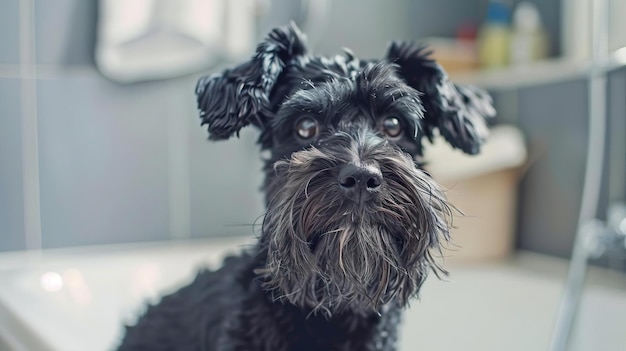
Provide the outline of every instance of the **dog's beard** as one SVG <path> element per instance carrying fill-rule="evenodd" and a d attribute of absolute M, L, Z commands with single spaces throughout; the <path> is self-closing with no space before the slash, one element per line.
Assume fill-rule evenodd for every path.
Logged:
<path fill-rule="evenodd" d="M 417 167 L 409 156 L 389 145 L 366 146 L 353 143 L 345 150 L 322 150 L 313 147 L 293 154 L 290 160 L 276 162 L 275 177 L 268 190 L 271 197 L 263 224 L 262 244 L 267 251 L 267 261 L 265 267 L 259 270 L 265 288 L 273 293 L 274 297 L 328 316 L 347 310 L 364 314 L 378 311 L 381 306 L 392 301 L 404 307 L 412 296 L 417 294 L 429 271 L 445 272 L 434 260 L 433 253 L 441 250 L 441 242 L 447 239 L 451 210 L 439 185 Z M 380 165 L 385 184 L 378 196 L 368 203 L 358 204 L 344 197 L 337 181 L 337 168 L 343 164 L 355 161 L 351 157 L 356 154 L 363 160 L 373 160 Z"/>

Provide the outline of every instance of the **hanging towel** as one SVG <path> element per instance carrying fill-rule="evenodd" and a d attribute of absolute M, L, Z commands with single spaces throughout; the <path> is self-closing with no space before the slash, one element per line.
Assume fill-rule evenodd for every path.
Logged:
<path fill-rule="evenodd" d="M 100 0 L 95 59 L 97 67 L 103 75 L 115 81 L 125 83 L 170 78 L 205 69 L 218 62 L 223 53 L 225 42 L 223 38 L 225 0 Z"/>

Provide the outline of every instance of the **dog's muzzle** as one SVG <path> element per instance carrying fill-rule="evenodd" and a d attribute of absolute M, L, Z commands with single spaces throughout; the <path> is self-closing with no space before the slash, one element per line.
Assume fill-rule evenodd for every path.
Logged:
<path fill-rule="evenodd" d="M 306 149 L 293 153 L 290 159 L 275 163 L 274 176 L 268 189 L 268 209 L 263 222 L 261 242 L 268 252 L 265 266 L 258 271 L 266 288 L 277 297 L 304 308 L 329 314 L 348 309 L 353 311 L 370 312 L 391 301 L 403 305 L 416 293 L 429 271 L 438 268 L 430 252 L 440 250 L 440 238 L 448 238 L 448 224 L 451 212 L 441 188 L 417 166 L 410 156 L 380 137 L 366 131 L 336 132 Z"/>

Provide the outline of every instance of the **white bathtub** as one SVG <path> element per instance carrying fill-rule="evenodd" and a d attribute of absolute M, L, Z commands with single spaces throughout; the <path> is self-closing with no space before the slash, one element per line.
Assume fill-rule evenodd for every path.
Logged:
<path fill-rule="evenodd" d="M 9 253 L 0 255 L 0 340 L 16 350 L 49 351 L 111 350 L 119 339 L 124 321 L 131 321 L 140 312 L 144 301 L 153 301 L 159 294 L 170 291 L 190 280 L 197 268 L 203 265 L 217 266 L 225 252 L 232 252 L 250 241 L 240 240 L 206 240 L 186 242 L 106 246 L 66 250 L 52 250 L 41 253 Z M 438 350 L 523 351 L 547 349 L 566 266 L 565 261 L 522 252 L 510 261 L 495 263 L 477 263 L 449 262 L 446 267 L 451 271 L 450 282 L 443 282 L 431 277 L 424 286 L 420 301 L 414 301 L 407 313 L 402 328 L 401 350 Z M 626 278 L 620 274 L 597 269 L 592 269 L 574 338 L 572 350 L 626 350 Z"/>

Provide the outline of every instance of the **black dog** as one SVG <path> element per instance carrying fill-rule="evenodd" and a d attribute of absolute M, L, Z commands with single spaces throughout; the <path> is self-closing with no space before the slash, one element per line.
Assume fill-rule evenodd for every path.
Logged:
<path fill-rule="evenodd" d="M 480 89 L 452 84 L 424 48 L 408 43 L 392 43 L 384 60 L 358 60 L 350 53 L 330 58 L 307 55 L 304 37 L 294 25 L 273 30 L 248 63 L 201 79 L 196 89 L 202 124 L 208 124 L 210 140 L 228 139 L 249 123 L 261 129 L 259 144 L 272 152 L 267 162 L 265 186 L 267 209 L 258 243 L 253 249 L 225 260 L 220 270 L 200 272 L 194 282 L 151 307 L 135 326 L 128 328 L 120 350 L 395 350 L 400 311 L 416 295 L 429 272 L 444 273 L 432 256 L 448 238 L 451 210 L 440 187 L 419 166 L 424 138 L 431 139 L 437 129 L 449 143 L 469 154 L 477 153 L 488 132 L 484 117 L 494 115 L 490 97 Z"/>

